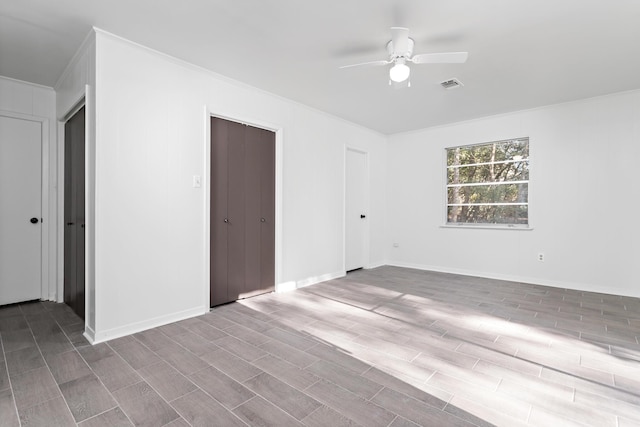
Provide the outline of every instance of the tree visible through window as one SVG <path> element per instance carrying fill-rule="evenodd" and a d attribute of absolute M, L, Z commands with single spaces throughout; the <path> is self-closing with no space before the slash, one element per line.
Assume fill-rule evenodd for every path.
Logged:
<path fill-rule="evenodd" d="M 529 138 L 517 139 L 457 147 L 447 148 L 447 224 L 475 224 L 528 225 L 529 146 Z"/>

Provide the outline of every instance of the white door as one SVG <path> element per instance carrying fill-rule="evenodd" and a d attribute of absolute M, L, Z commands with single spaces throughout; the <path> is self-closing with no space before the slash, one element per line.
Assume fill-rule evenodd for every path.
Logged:
<path fill-rule="evenodd" d="M 22 119 L 0 116 L 0 305 L 41 298 L 41 154 L 41 123 Z"/>
<path fill-rule="evenodd" d="M 368 226 L 367 211 L 367 154 L 356 150 L 346 149 L 346 190 L 345 213 L 346 218 L 345 225 L 346 229 L 345 234 L 345 252 L 346 250 L 345 263 L 346 271 L 362 268 L 366 265 L 367 257 L 367 252 L 366 239 Z"/>

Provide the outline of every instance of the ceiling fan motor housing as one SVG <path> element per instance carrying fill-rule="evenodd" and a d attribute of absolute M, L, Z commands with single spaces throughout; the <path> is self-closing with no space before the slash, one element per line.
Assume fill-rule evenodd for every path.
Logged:
<path fill-rule="evenodd" d="M 391 60 L 394 61 L 398 58 L 409 58 L 412 56 L 414 47 L 414 41 L 412 38 L 408 38 L 407 43 L 407 50 L 404 52 L 397 52 L 393 45 L 393 40 L 388 42 L 386 48 Z"/>

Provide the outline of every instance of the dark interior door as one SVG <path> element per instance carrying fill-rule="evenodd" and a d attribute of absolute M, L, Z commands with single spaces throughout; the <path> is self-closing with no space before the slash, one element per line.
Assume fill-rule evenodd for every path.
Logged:
<path fill-rule="evenodd" d="M 72 130 L 69 120 L 65 125 L 65 147 L 64 178 L 64 302 L 71 307 L 75 307 L 76 293 L 76 276 L 77 272 L 76 257 L 76 228 L 74 225 L 74 212 L 73 210 L 75 202 L 73 194 L 72 166 L 73 162 L 72 157 L 72 143 L 73 139 L 72 134 Z"/>
<path fill-rule="evenodd" d="M 271 291 L 275 289 L 275 183 L 275 133 L 265 130 L 261 130 L 261 135 L 262 143 L 259 147 L 260 153 L 260 158 L 265 160 L 261 161 L 260 176 L 261 188 L 260 219 L 260 248 L 261 282 L 260 289 L 267 291 Z"/>
<path fill-rule="evenodd" d="M 85 264 L 84 260 L 85 250 L 85 109 L 83 107 L 65 123 L 65 149 L 64 216 L 64 300 L 83 320 L 85 313 Z"/>
<path fill-rule="evenodd" d="M 228 221 L 227 212 L 228 186 L 228 130 L 227 121 L 211 119 L 211 204 L 210 213 L 211 217 L 210 236 L 210 250 L 211 254 L 210 265 L 210 305 L 212 306 L 228 302 L 227 295 L 227 283 L 228 279 L 227 262 Z"/>
<path fill-rule="evenodd" d="M 228 185 L 227 210 L 228 222 L 223 224 L 228 230 L 227 251 L 227 265 L 228 277 L 226 302 L 234 301 L 240 298 L 244 291 L 245 285 L 245 261 L 246 249 L 245 240 L 246 224 L 245 217 L 246 213 L 245 202 L 247 197 L 244 179 L 247 172 L 244 161 L 246 144 L 245 137 L 246 126 L 235 122 L 227 122 L 228 132 Z"/>
<path fill-rule="evenodd" d="M 211 123 L 212 166 L 211 203 L 211 306 L 275 290 L 275 134 L 269 131 L 213 117 Z"/>
<path fill-rule="evenodd" d="M 240 266 L 244 272 L 244 285 L 240 293 L 246 297 L 261 289 L 261 269 L 260 256 L 262 248 L 261 241 L 261 175 L 262 164 L 265 160 L 260 149 L 263 144 L 262 137 L 262 130 L 254 127 L 246 127 L 244 141 L 245 151 L 243 159 L 244 173 L 243 177 L 244 191 L 245 231 L 243 244 L 244 248 L 244 259 Z"/>

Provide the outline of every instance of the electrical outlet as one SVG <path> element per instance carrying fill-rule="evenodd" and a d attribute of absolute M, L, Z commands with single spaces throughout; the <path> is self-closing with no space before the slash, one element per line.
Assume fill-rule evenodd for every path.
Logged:
<path fill-rule="evenodd" d="M 543 262 L 545 261 L 545 257 L 544 253 L 538 253 L 537 258 L 539 262 Z"/>

